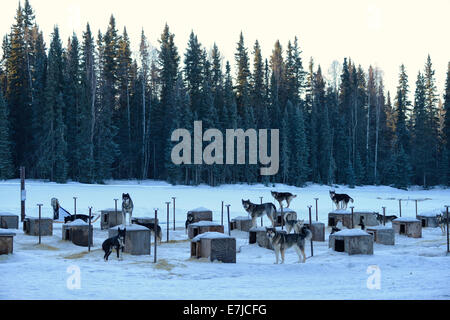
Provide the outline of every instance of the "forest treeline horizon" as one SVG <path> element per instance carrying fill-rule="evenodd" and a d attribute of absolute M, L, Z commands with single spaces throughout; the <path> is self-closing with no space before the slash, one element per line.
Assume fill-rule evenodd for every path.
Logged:
<path fill-rule="evenodd" d="M 57 25 L 53 31 L 48 49 L 29 1 L 25 0 L 23 6 L 19 3 L 11 30 L 3 37 L 0 61 L 0 179 L 18 178 L 20 165 L 26 167 L 27 177 L 58 182 L 77 181 L 85 183 L 102 183 L 110 179 L 156 179 L 175 184 L 197 185 L 203 183 L 213 186 L 232 183 L 283 183 L 302 187 L 306 183 L 358 185 L 389 185 L 400 188 L 418 185 L 425 187 L 450 184 L 450 61 L 448 65 L 444 92 L 438 92 L 431 56 L 427 56 L 423 69 L 416 75 L 408 75 L 404 65 L 399 66 L 398 83 L 395 93 L 384 90 L 382 70 L 371 66 L 365 69 L 350 57 L 333 64 L 330 80 L 325 80 L 320 64 L 303 61 L 301 45 L 296 37 L 284 45 L 276 41 L 270 57 L 262 57 L 260 42 L 246 45 L 242 31 L 238 38 L 233 61 L 226 61 L 215 43 L 208 53 L 192 30 L 185 52 L 180 53 L 174 42 L 174 35 L 166 23 L 159 39 L 157 48 L 151 49 L 143 29 L 139 49 L 134 59 L 126 27 L 120 32 L 112 15 L 104 31 L 93 32 L 88 23 L 81 35 L 73 34 L 64 46 Z M 279 129 L 279 172 L 272 176 L 260 176 L 260 165 L 250 164 L 217 165 L 195 164 L 175 165 L 171 160 L 172 143 L 170 134 L 179 127 L 193 131 L 193 121 L 202 121 L 204 129 Z M 410 82 L 415 82 L 415 92 L 410 92 Z"/>

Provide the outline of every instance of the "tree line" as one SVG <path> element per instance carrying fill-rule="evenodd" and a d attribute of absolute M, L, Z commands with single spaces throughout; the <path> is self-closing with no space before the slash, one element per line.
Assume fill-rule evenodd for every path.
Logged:
<path fill-rule="evenodd" d="M 277 40 L 269 58 L 263 58 L 258 40 L 249 50 L 240 33 L 234 57 L 234 72 L 230 62 L 226 61 L 215 43 L 209 53 L 192 31 L 184 55 L 179 53 L 168 25 L 164 27 L 156 49 L 150 45 L 143 30 L 137 59 L 133 59 L 126 27 L 119 33 L 112 15 L 104 33 L 99 30 L 95 37 L 88 23 L 80 39 L 74 32 L 64 47 L 57 26 L 53 31 L 48 50 L 29 1 L 25 0 L 23 7 L 19 4 L 11 31 L 3 39 L 0 66 L 0 179 L 18 177 L 18 166 L 27 166 L 27 177 L 64 183 L 69 180 L 91 183 L 101 183 L 108 179 L 160 179 L 175 184 L 273 183 L 277 182 L 300 186 L 309 181 L 322 184 L 373 185 L 381 184 L 404 188 L 414 184 L 425 186 L 450 185 L 450 62 L 448 66 L 445 91 L 441 99 L 436 87 L 433 66 L 429 55 L 423 70 L 417 74 L 414 101 L 410 101 L 409 81 L 405 65 L 400 66 L 397 90 L 392 94 L 384 89 L 382 71 L 371 66 L 366 71 L 350 57 L 332 65 L 330 80 L 326 81 L 321 67 L 311 59 L 306 64 L 302 58 L 297 37 L 284 46 Z M 170 157 L 173 144 L 170 133 L 177 128 L 193 129 L 194 120 L 202 120 L 204 129 L 280 129 L 280 170 L 275 176 L 259 176 L 259 165 L 174 165 Z"/>

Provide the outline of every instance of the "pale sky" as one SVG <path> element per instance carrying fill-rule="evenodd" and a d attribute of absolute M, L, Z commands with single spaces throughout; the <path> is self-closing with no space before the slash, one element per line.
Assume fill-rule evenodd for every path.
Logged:
<path fill-rule="evenodd" d="M 320 64 L 325 74 L 334 59 L 342 63 L 344 57 L 350 57 L 367 71 L 369 65 L 378 66 L 383 70 L 386 90 L 390 90 L 393 99 L 398 79 L 399 66 L 404 62 L 409 78 L 410 88 L 413 94 L 418 70 L 423 70 L 427 55 L 430 54 L 434 68 L 440 99 L 444 88 L 447 65 L 450 60 L 450 20 L 448 16 L 450 9 L 450 0 L 407 1 L 401 0 L 342 0 L 338 1 L 326 0 L 271 0 L 221 0 L 162 0 L 154 1 L 119 0 L 29 0 L 36 13 L 37 23 L 45 33 L 47 46 L 55 23 L 59 26 L 62 39 L 66 39 L 75 31 L 80 39 L 88 21 L 95 36 L 98 30 L 105 31 L 112 13 L 115 17 L 120 34 L 125 26 L 131 39 L 133 51 L 137 51 L 142 27 L 153 46 L 158 46 L 158 39 L 166 22 L 175 36 L 175 41 L 182 58 L 191 29 L 195 32 L 203 46 L 209 50 L 215 41 L 221 52 L 234 68 L 234 55 L 239 33 L 243 31 L 245 43 L 251 54 L 254 42 L 258 39 L 262 47 L 264 58 L 269 58 L 275 41 L 279 38 L 284 50 L 288 41 L 298 37 L 305 69 L 312 55 L 316 64 Z M 0 36 L 9 33 L 19 0 L 2 0 L 0 10 Z"/>

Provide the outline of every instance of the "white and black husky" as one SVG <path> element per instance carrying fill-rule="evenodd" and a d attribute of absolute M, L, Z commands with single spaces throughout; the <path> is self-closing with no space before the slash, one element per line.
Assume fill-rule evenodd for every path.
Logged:
<path fill-rule="evenodd" d="M 131 225 L 132 212 L 134 207 L 133 204 L 133 202 L 129 194 L 127 193 L 123 193 L 122 198 L 122 209 L 123 221 L 123 225 L 126 225 L 126 215 L 128 212 L 129 216 L 128 224 Z"/>
<path fill-rule="evenodd" d="M 106 239 L 102 244 L 102 249 L 103 249 L 105 253 L 104 258 L 105 261 L 108 261 L 108 257 L 112 252 L 113 248 L 115 248 L 117 253 L 117 257 L 119 260 L 123 260 L 120 256 L 120 252 L 124 250 L 126 233 L 126 228 L 122 230 L 121 230 L 119 226 L 118 230 L 118 234 L 116 236 Z"/>
<path fill-rule="evenodd" d="M 304 251 L 305 247 L 305 240 L 310 240 L 312 236 L 311 231 L 304 225 L 299 231 L 299 233 L 287 234 L 278 232 L 273 228 L 267 228 L 267 236 L 272 245 L 273 246 L 276 258 L 276 264 L 278 264 L 279 259 L 279 255 L 281 252 L 281 263 L 284 263 L 285 254 L 285 250 L 293 246 L 299 257 L 299 262 L 304 263 L 306 259 L 306 255 Z"/>
<path fill-rule="evenodd" d="M 351 202 L 353 203 L 355 201 L 349 195 L 345 194 L 338 194 L 333 191 L 330 190 L 329 192 L 331 200 L 333 201 L 336 206 L 336 209 L 347 209 L 348 203 Z"/>
<path fill-rule="evenodd" d="M 276 216 L 276 208 L 274 204 L 273 203 L 255 204 L 253 203 L 249 200 L 243 200 L 242 198 L 242 204 L 244 208 L 250 215 L 252 219 L 252 226 L 256 228 L 256 219 L 266 214 L 272 223 L 273 228 L 275 226 Z"/>

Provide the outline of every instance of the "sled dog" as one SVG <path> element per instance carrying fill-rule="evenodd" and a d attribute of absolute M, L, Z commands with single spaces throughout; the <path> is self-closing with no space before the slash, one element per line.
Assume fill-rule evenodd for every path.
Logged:
<path fill-rule="evenodd" d="M 347 206 L 349 202 L 352 202 L 353 203 L 354 201 L 349 195 L 345 194 L 338 194 L 333 191 L 330 190 L 329 192 L 331 200 L 333 201 L 336 206 L 336 208 L 337 210 L 342 209 L 347 209 Z"/>
<path fill-rule="evenodd" d="M 275 226 L 276 216 L 276 208 L 274 204 L 273 203 L 255 204 L 253 203 L 249 200 L 243 200 L 242 198 L 242 204 L 244 208 L 250 215 L 252 219 L 252 226 L 255 227 L 257 226 L 256 221 L 257 218 L 263 216 L 265 213 L 272 223 L 273 228 Z"/>
<path fill-rule="evenodd" d="M 129 216 L 128 224 L 131 225 L 132 212 L 134 207 L 133 204 L 133 202 L 129 194 L 127 193 L 123 193 L 122 196 L 122 211 L 123 221 L 123 225 L 126 225 L 126 215 L 128 212 Z"/>
<path fill-rule="evenodd" d="M 439 227 L 440 227 L 443 234 L 445 233 L 445 227 L 447 223 L 447 219 L 446 214 L 439 214 L 436 216 Z M 449 216 L 450 218 L 450 213 Z"/>
<path fill-rule="evenodd" d="M 287 234 L 278 232 L 273 228 L 267 228 L 267 236 L 272 245 L 273 246 L 276 258 L 276 264 L 278 264 L 279 259 L 279 255 L 281 252 L 281 263 L 284 263 L 285 254 L 285 250 L 293 246 L 299 257 L 299 262 L 304 263 L 306 259 L 306 255 L 304 251 L 305 247 L 305 240 L 310 240 L 312 236 L 311 231 L 304 225 L 299 231 L 299 233 Z"/>
<path fill-rule="evenodd" d="M 291 200 L 297 196 L 292 194 L 293 193 L 285 192 L 281 192 L 271 191 L 271 195 L 279 202 L 281 208 L 283 199 L 287 203 L 287 207 L 288 209 L 291 201 L 293 201 Z"/>
<path fill-rule="evenodd" d="M 393 222 L 391 221 L 397 218 L 397 216 L 395 215 L 386 215 L 385 218 L 386 218 L 386 222 Z M 383 215 L 378 213 L 377 214 L 377 218 L 376 218 L 381 225 L 383 222 Z"/>
<path fill-rule="evenodd" d="M 194 223 L 194 216 L 190 213 L 188 214 L 187 215 L 187 219 L 185 223 L 185 232 L 187 232 L 188 226 L 193 223 Z"/>
<path fill-rule="evenodd" d="M 286 230 L 288 234 L 292 231 L 290 230 L 294 230 L 294 233 L 299 233 L 304 224 L 304 220 L 300 220 L 290 219 L 290 217 L 291 213 L 289 212 L 283 216 L 285 227 L 286 225 Z"/>
<path fill-rule="evenodd" d="M 113 248 L 115 248 L 117 253 L 117 257 L 119 260 L 123 260 L 120 256 L 120 251 L 124 251 L 126 232 L 126 228 L 122 230 L 121 230 L 119 226 L 118 230 L 118 234 L 116 236 L 106 239 L 102 244 L 102 249 L 103 249 L 105 253 L 104 258 L 105 261 L 108 261 L 108 257 L 112 252 Z"/>

